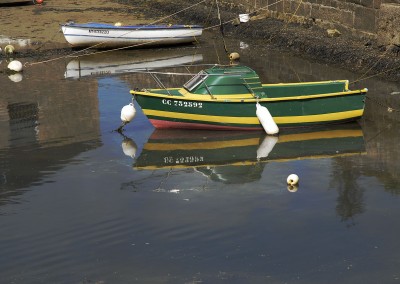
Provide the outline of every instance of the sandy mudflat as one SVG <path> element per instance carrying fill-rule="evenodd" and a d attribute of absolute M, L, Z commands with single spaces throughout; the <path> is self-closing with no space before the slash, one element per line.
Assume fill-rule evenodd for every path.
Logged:
<path fill-rule="evenodd" d="M 13 44 L 20 56 L 42 56 L 66 53 L 70 52 L 70 46 L 65 40 L 60 28 L 60 24 L 70 21 L 74 21 L 79 23 L 94 22 L 133 24 L 147 23 L 148 24 L 160 19 L 165 19 L 167 15 L 175 15 L 167 20 L 196 24 L 203 24 L 210 15 L 210 10 L 200 5 L 190 9 L 186 8 L 193 6 L 192 0 L 172 0 L 166 1 L 144 0 L 116 0 L 112 1 L 100 0 L 71 1 L 63 0 L 45 0 L 43 5 L 0 6 L 0 47 L 2 48 L 9 43 Z M 357 72 L 364 72 L 368 70 L 369 74 L 375 74 L 390 80 L 398 81 L 400 77 L 400 56 L 397 50 L 391 51 L 383 48 L 373 40 L 360 40 L 344 35 L 337 38 L 330 38 L 326 36 L 326 31 L 315 26 L 311 27 L 302 25 L 290 25 L 274 19 L 267 19 L 251 21 L 243 25 L 226 24 L 225 29 L 227 36 L 234 38 L 248 40 L 250 43 L 252 39 L 265 40 L 265 47 L 269 49 L 273 48 L 290 52 L 296 55 Z M 224 19 L 230 19 L 236 15 L 228 9 L 222 12 Z M 214 16 L 214 22 L 210 21 L 209 25 L 215 25 L 216 21 Z M 177 16 L 177 11 L 185 11 Z M 0 53 L 1 58 L 5 53 Z"/>
<path fill-rule="evenodd" d="M 0 6 L 0 47 L 2 48 L 9 43 L 13 44 L 17 49 L 25 49 L 41 47 L 41 49 L 60 48 L 64 48 L 69 46 L 65 40 L 60 29 L 60 24 L 64 23 L 71 20 L 77 22 L 97 22 L 112 23 L 121 22 L 127 24 L 146 23 L 149 19 L 145 19 L 142 13 L 146 7 L 115 3 L 111 1 L 101 0 L 69 1 L 65 0 L 45 0 L 42 5 L 8 5 Z"/>

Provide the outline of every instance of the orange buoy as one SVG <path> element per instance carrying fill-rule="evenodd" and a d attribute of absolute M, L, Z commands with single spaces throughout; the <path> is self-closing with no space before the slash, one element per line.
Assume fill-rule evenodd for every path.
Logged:
<path fill-rule="evenodd" d="M 34 4 L 42 4 L 43 2 L 43 0 L 33 0 Z"/>

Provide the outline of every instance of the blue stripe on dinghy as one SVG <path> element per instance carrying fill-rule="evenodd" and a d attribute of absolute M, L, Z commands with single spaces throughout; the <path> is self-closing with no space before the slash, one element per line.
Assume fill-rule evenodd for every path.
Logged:
<path fill-rule="evenodd" d="M 202 26 L 198 25 L 143 25 L 121 26 L 117 26 L 109 24 L 101 23 L 89 23 L 81 24 L 72 23 L 68 24 L 63 25 L 67 27 L 86 28 L 96 28 L 117 29 L 143 29 L 147 30 L 160 29 L 180 29 L 185 28 L 189 29 L 198 28 L 202 28 Z"/>

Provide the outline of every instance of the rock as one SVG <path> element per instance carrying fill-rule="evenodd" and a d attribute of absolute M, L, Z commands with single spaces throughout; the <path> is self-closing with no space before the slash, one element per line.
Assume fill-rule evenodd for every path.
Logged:
<path fill-rule="evenodd" d="M 328 37 L 337 37 L 341 35 L 341 33 L 336 29 L 327 29 L 327 33 Z"/>

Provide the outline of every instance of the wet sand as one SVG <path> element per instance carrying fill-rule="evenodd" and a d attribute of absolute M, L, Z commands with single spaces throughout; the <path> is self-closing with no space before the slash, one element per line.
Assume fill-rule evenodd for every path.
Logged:
<path fill-rule="evenodd" d="M 248 43 L 261 42 L 258 46 L 260 55 L 263 54 L 263 49 L 273 49 L 290 53 L 300 57 L 348 70 L 364 75 L 364 77 L 377 76 L 387 80 L 400 81 L 400 47 L 392 46 L 382 46 L 375 40 L 367 38 L 356 39 L 349 34 L 343 34 L 338 37 L 329 37 L 326 29 L 310 23 L 288 23 L 261 15 L 256 15 L 246 23 L 238 24 L 238 21 L 224 25 L 225 35 Z M 194 21 L 197 25 L 207 22 L 207 26 L 218 25 L 218 17 L 210 17 L 210 14 L 216 14 L 215 7 L 204 8 L 204 6 L 199 5 L 177 15 L 182 19 Z M 194 4 L 189 0 L 169 0 L 156 3 L 152 1 L 148 3 L 149 8 L 162 10 L 166 14 L 173 14 Z M 239 10 L 227 8 L 221 10 L 221 18 L 223 22 L 233 19 L 238 20 Z"/>
<path fill-rule="evenodd" d="M 46 1 L 41 5 L 33 5 L 29 4 L 9 5 L 0 6 L 1 13 L 0 22 L 0 47 L 2 48 L 9 43 L 15 45 L 16 49 L 21 52 L 31 49 L 38 49 L 42 50 L 70 48 L 65 40 L 59 25 L 69 21 L 82 22 L 99 22 L 114 23 L 119 22 L 133 24 L 146 23 L 147 21 L 141 13 L 144 9 L 144 7 L 137 5 L 118 3 L 110 1 L 87 0 L 83 1 L 51 0 Z"/>

